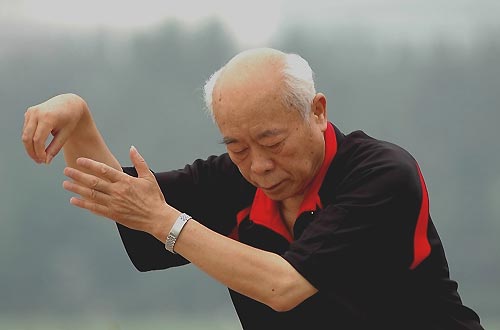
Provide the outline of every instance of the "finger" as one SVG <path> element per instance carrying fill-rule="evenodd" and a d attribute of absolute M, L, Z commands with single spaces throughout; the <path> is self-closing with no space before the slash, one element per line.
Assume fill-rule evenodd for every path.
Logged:
<path fill-rule="evenodd" d="M 25 129 L 30 117 L 30 112 L 28 109 L 24 114 L 24 120 L 22 132 L 24 132 Z"/>
<path fill-rule="evenodd" d="M 110 183 L 102 179 L 91 174 L 88 174 L 74 168 L 66 167 L 64 170 L 64 175 L 76 181 L 81 185 L 85 187 L 89 188 L 105 193 L 109 193 L 111 189 Z"/>
<path fill-rule="evenodd" d="M 149 169 L 149 167 L 142 156 L 140 154 L 137 149 L 133 146 L 131 146 L 130 151 L 130 158 L 133 164 L 136 169 L 139 178 L 146 178 L 153 177 L 153 175 Z"/>
<path fill-rule="evenodd" d="M 129 177 L 128 175 L 111 167 L 106 164 L 87 158 L 81 157 L 77 159 L 77 164 L 83 168 L 87 169 L 91 173 L 99 177 L 107 180 L 110 182 L 115 182 L 123 180 L 124 178 L 128 179 Z"/>
<path fill-rule="evenodd" d="M 33 136 L 34 136 L 38 120 L 36 114 L 28 112 L 27 118 L 27 122 L 23 131 L 22 138 L 23 143 L 26 151 L 31 158 L 36 162 L 41 164 L 41 162 L 36 155 L 33 143 Z"/>
<path fill-rule="evenodd" d="M 71 204 L 80 208 L 85 209 L 97 215 L 103 216 L 112 220 L 113 220 L 110 216 L 110 214 L 108 208 L 102 205 L 92 201 L 86 200 L 81 199 L 76 197 L 72 197 L 70 200 Z"/>
<path fill-rule="evenodd" d="M 33 136 L 33 142 L 35 153 L 37 156 L 37 158 L 43 162 L 46 162 L 45 143 L 49 135 L 52 128 L 49 124 L 43 121 L 38 121 L 38 124 L 36 128 L 35 132 Z"/>
<path fill-rule="evenodd" d="M 100 204 L 107 205 L 110 199 L 108 195 L 97 190 L 92 188 L 85 187 L 75 182 L 65 181 L 64 180 L 63 185 L 64 189 L 79 195 L 83 197 L 84 199 L 91 200 L 95 201 Z"/>

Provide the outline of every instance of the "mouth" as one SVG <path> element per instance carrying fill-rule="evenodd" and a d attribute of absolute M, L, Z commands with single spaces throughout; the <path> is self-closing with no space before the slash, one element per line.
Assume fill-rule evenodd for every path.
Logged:
<path fill-rule="evenodd" d="M 267 191 L 271 191 L 274 190 L 280 186 L 283 181 L 280 182 L 274 185 L 267 187 L 262 187 L 260 188 Z"/>

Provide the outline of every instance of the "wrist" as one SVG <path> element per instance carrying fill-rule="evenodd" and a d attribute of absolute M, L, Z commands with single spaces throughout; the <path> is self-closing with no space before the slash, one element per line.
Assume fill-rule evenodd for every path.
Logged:
<path fill-rule="evenodd" d="M 93 119 L 89 108 L 85 100 L 77 94 L 68 93 L 60 95 L 54 98 L 54 102 L 58 102 L 64 111 L 59 111 L 64 124 L 64 128 L 72 132 L 70 138 L 75 135 L 82 135 L 92 127 L 93 123 Z"/>
<path fill-rule="evenodd" d="M 169 233 L 165 242 L 165 249 L 173 254 L 176 254 L 175 249 L 176 242 L 180 235 L 184 227 L 187 223 L 192 217 L 189 215 L 185 213 L 181 213 L 176 220 Z"/>
<path fill-rule="evenodd" d="M 165 203 L 159 213 L 157 214 L 156 219 L 153 223 L 154 223 L 154 227 L 151 232 L 153 236 L 163 243 L 165 243 L 170 231 L 181 212 L 171 207 Z"/>
<path fill-rule="evenodd" d="M 71 134 L 68 138 L 68 145 L 73 145 L 79 147 L 79 148 L 93 146 L 99 143 L 102 139 L 92 115 L 92 114 L 85 100 L 76 94 L 73 94 L 67 97 L 71 98 L 68 102 L 68 109 L 71 109 L 71 115 L 79 119 L 74 124 Z"/>
<path fill-rule="evenodd" d="M 77 123 L 81 122 L 85 116 L 88 118 L 84 118 L 88 121 L 91 118 L 90 111 L 86 102 L 82 97 L 76 94 L 72 93 L 65 93 L 67 94 L 62 94 L 55 97 L 46 102 L 57 103 L 62 104 L 71 114 L 71 116 L 78 119 Z"/>
<path fill-rule="evenodd" d="M 79 96 L 73 93 L 72 98 L 73 106 L 74 106 L 73 110 L 79 119 L 76 125 L 76 129 L 84 131 L 89 129 L 89 126 L 94 126 L 95 124 L 90 110 L 85 100 Z"/>

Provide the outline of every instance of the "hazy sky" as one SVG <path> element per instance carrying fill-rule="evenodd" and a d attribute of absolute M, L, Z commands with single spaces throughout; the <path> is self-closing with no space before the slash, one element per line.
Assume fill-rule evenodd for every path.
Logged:
<path fill-rule="evenodd" d="M 152 26 L 173 17 L 187 24 L 194 24 L 210 17 L 217 17 L 221 19 L 240 42 L 246 45 L 256 45 L 265 43 L 282 27 L 292 23 L 304 23 L 323 32 L 327 27 L 352 28 L 369 31 L 389 38 L 423 40 L 439 35 L 450 36 L 459 41 L 463 41 L 481 33 L 481 29 L 500 28 L 500 2 L 487 0 L 288 0 L 255 0 L 247 1 L 213 0 L 209 1 L 193 0 L 148 0 L 134 1 L 112 0 L 89 0 L 81 1 L 59 0 L 0 0 L 0 20 L 4 22 L 17 22 L 40 23 L 57 27 L 86 29 L 92 28 L 134 29 Z"/>

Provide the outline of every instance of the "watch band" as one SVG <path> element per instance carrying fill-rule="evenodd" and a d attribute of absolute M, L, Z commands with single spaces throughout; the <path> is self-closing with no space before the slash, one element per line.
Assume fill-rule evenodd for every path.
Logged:
<path fill-rule="evenodd" d="M 166 250 L 174 254 L 176 254 L 175 250 L 174 252 L 174 247 L 177 239 L 181 232 L 184 226 L 192 217 L 185 213 L 181 213 L 176 220 L 170 231 L 168 236 L 167 237 L 165 245 Z"/>

